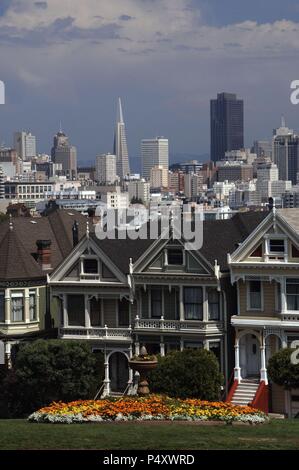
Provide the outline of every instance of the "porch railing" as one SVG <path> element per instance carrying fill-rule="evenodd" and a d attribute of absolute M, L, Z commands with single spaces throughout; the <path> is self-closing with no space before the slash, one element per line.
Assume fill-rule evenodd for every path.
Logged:
<path fill-rule="evenodd" d="M 223 323 L 210 321 L 206 322 L 193 320 L 194 321 L 182 320 L 166 320 L 162 317 L 159 319 L 141 319 L 137 316 L 135 320 L 135 329 L 153 329 L 178 331 L 195 330 L 204 330 L 216 328 L 217 329 L 222 329 L 223 325 L 221 324 Z"/>
<path fill-rule="evenodd" d="M 105 325 L 105 327 L 93 327 L 89 328 L 81 327 L 59 327 L 59 336 L 64 338 L 69 337 L 74 337 L 78 338 L 78 337 L 90 339 L 98 339 L 100 338 L 105 339 L 107 338 L 112 340 L 115 339 L 126 339 L 130 340 L 132 335 L 132 331 L 131 327 L 127 328 L 110 328 Z"/>

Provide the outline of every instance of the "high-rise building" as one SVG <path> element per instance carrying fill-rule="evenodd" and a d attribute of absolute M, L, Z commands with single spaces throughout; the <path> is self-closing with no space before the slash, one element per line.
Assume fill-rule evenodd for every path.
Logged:
<path fill-rule="evenodd" d="M 36 156 L 37 155 L 36 148 L 36 137 L 30 133 L 23 131 L 19 132 L 15 132 L 14 135 L 14 147 L 17 152 L 19 158 L 23 160 L 28 160 Z"/>
<path fill-rule="evenodd" d="M 128 188 L 129 199 L 131 202 L 133 198 L 143 201 L 141 202 L 146 205 L 149 203 L 150 199 L 150 183 L 143 180 L 139 180 L 141 181 L 130 181 L 127 186 Z"/>
<path fill-rule="evenodd" d="M 168 173 L 169 167 L 169 146 L 168 139 L 161 137 L 157 137 L 153 139 L 143 139 L 141 145 L 142 172 L 143 177 L 150 180 L 151 174 L 151 169 L 156 166 L 161 166 L 167 170 Z"/>
<path fill-rule="evenodd" d="M 116 166 L 116 156 L 109 153 L 108 154 L 104 154 L 96 156 L 96 180 L 101 184 L 113 184 L 117 181 Z"/>
<path fill-rule="evenodd" d="M 123 116 L 121 100 L 120 97 L 118 101 L 117 118 L 114 139 L 114 146 L 113 153 L 116 157 L 117 174 L 121 179 L 125 179 L 130 173 L 130 169 L 128 152 L 126 134 L 125 126 Z"/>
<path fill-rule="evenodd" d="M 299 136 L 295 135 L 293 130 L 286 126 L 284 117 L 282 119 L 281 126 L 273 131 L 272 151 L 274 164 L 275 162 L 278 167 L 280 180 L 290 180 L 293 184 L 297 184 L 297 175 L 299 171 Z"/>
<path fill-rule="evenodd" d="M 70 179 L 76 178 L 77 172 L 77 150 L 75 146 L 70 145 L 68 136 L 61 130 L 54 136 L 53 142 L 53 146 L 51 150 L 51 156 L 54 163 L 62 165 L 62 173 Z"/>
<path fill-rule="evenodd" d="M 211 143 L 211 160 L 215 162 L 224 158 L 226 150 L 227 151 L 242 149 L 244 146 L 244 109 L 243 100 L 237 99 L 236 94 L 224 93 L 217 94 L 217 99 L 212 99 L 210 102 L 210 121 Z"/>
<path fill-rule="evenodd" d="M 158 165 L 151 168 L 150 184 L 152 188 L 168 188 L 168 169 L 162 166 L 162 165 Z"/>
<path fill-rule="evenodd" d="M 258 158 L 262 156 L 264 156 L 272 158 L 272 145 L 270 141 L 254 141 L 252 149 L 251 148 L 252 152 L 256 154 Z"/>
<path fill-rule="evenodd" d="M 4 179 L 4 175 L 1 165 L 0 167 L 0 199 L 4 199 L 5 197 L 5 190 Z"/>

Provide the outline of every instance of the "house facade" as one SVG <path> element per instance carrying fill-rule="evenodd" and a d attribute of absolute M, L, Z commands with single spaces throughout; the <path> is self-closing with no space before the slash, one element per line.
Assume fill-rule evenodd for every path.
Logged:
<path fill-rule="evenodd" d="M 272 355 L 280 349 L 291 346 L 293 342 L 299 339 L 299 232 L 298 209 L 274 209 L 264 220 L 234 252 L 228 256 L 228 264 L 230 269 L 231 281 L 237 290 L 238 302 L 238 314 L 231 317 L 231 323 L 234 329 L 235 337 L 234 392 L 232 398 L 236 403 L 240 403 L 255 391 L 256 396 L 259 392 L 261 402 L 266 400 L 271 411 L 279 413 L 286 413 L 290 416 L 295 416 L 299 410 L 299 395 L 297 390 L 288 391 L 270 382 L 267 371 L 267 364 Z"/>

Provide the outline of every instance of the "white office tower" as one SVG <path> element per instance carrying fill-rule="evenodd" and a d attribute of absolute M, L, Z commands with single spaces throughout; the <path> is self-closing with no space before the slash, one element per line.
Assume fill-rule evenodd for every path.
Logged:
<path fill-rule="evenodd" d="M 5 192 L 4 179 L 4 175 L 1 165 L 0 167 L 0 199 L 4 199 L 5 197 Z"/>
<path fill-rule="evenodd" d="M 116 156 L 109 153 L 108 154 L 104 154 L 96 156 L 96 180 L 101 184 L 113 184 L 117 181 L 116 166 Z"/>
<path fill-rule="evenodd" d="M 266 202 L 269 197 L 280 197 L 286 190 L 291 189 L 292 185 L 291 181 L 285 180 L 279 180 L 279 173 L 277 165 L 275 163 L 271 162 L 270 158 L 264 157 L 260 157 L 257 167 L 257 172 L 256 191 L 260 198 L 261 202 Z"/>
<path fill-rule="evenodd" d="M 36 156 L 37 155 L 36 148 L 36 137 L 30 133 L 29 133 L 23 131 L 19 132 L 15 132 L 14 135 L 14 147 L 17 152 L 19 158 L 23 160 L 28 160 Z"/>
<path fill-rule="evenodd" d="M 149 204 L 150 198 L 150 183 L 142 180 L 140 181 L 130 181 L 128 184 L 128 190 L 130 203 L 134 199 L 140 200 L 145 205 Z"/>
<path fill-rule="evenodd" d="M 118 104 L 117 115 L 117 119 L 114 138 L 114 148 L 113 153 L 116 157 L 116 162 L 117 174 L 121 179 L 125 179 L 130 173 L 130 169 L 128 152 L 126 134 L 124 121 L 123 116 L 121 100 L 119 97 Z"/>
<path fill-rule="evenodd" d="M 163 137 L 157 137 L 153 139 L 146 139 L 142 140 L 141 147 L 142 169 L 142 174 L 145 179 L 150 179 L 151 175 L 151 168 L 158 166 L 163 166 L 168 172 L 169 168 L 169 145 L 168 140 Z"/>

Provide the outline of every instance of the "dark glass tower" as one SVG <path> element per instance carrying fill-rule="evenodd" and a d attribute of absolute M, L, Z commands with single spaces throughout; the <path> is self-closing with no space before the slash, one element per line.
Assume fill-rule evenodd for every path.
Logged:
<path fill-rule="evenodd" d="M 215 162 L 222 159 L 225 155 L 226 151 L 236 150 L 244 148 L 244 105 L 243 100 L 237 99 L 236 94 L 224 93 L 217 94 L 217 99 L 212 99 L 210 102 L 210 116 L 211 138 L 211 160 Z"/>

